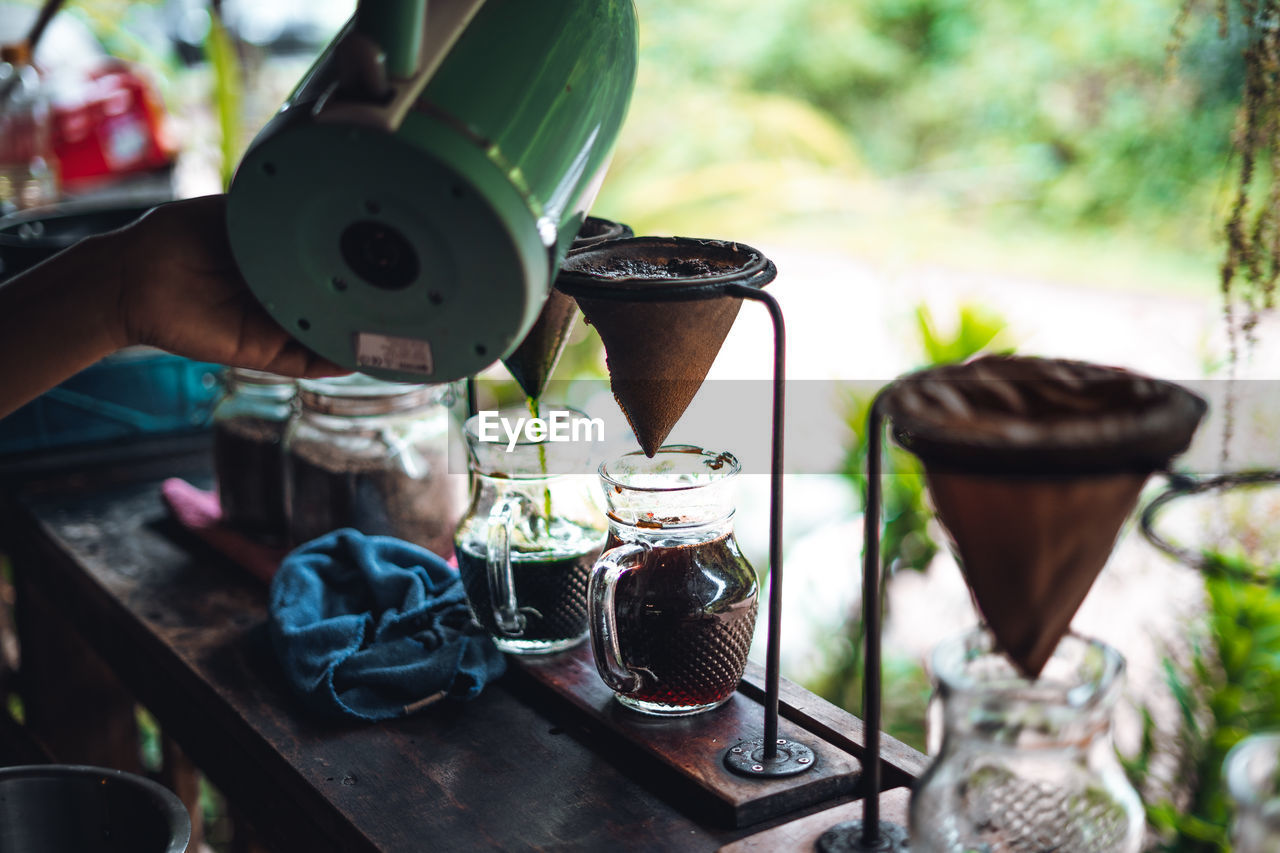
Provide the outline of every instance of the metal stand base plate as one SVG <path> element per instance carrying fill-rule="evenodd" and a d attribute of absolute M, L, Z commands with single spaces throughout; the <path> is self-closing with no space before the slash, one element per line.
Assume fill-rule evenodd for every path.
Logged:
<path fill-rule="evenodd" d="M 870 846 L 865 845 L 862 839 L 863 823 L 860 819 L 838 824 L 827 830 L 818 840 L 817 849 L 822 853 L 906 853 L 910 850 L 908 834 L 905 828 L 899 825 L 883 821 L 879 823 L 880 832 L 878 841 Z"/>
<path fill-rule="evenodd" d="M 801 743 L 779 738 L 777 742 L 777 755 L 771 759 L 766 759 L 763 739 L 745 740 L 726 750 L 723 763 L 732 771 L 741 775 L 756 778 L 772 778 L 796 775 L 812 768 L 816 762 L 813 750 Z"/>

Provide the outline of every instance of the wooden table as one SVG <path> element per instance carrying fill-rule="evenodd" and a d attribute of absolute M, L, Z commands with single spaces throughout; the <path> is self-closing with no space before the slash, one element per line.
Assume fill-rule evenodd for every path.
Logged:
<path fill-rule="evenodd" d="M 54 476 L 24 476 L 22 485 L 9 484 L 0 550 L 12 556 L 18 583 L 28 726 L 77 760 L 116 753 L 129 763 L 130 733 L 111 730 L 111 693 L 69 657 L 67 644 L 84 640 L 171 737 L 275 849 L 365 851 L 577 849 L 586 850 L 712 850 L 757 838 L 773 849 L 811 849 L 815 828 L 845 819 L 858 806 L 848 794 L 740 829 L 712 821 L 696 802 L 674 796 L 658 768 L 519 674 L 519 667 L 470 703 L 440 703 L 417 716 L 381 725 L 336 725 L 313 720 L 288 690 L 268 643 L 265 589 L 242 570 L 197 541 L 169 518 L 159 496 L 160 479 L 171 474 L 208 485 L 208 454 L 200 446 L 186 452 L 132 459 Z M 784 681 L 783 714 L 823 728 L 853 755 L 860 757 L 861 729 L 859 720 Z M 882 764 L 886 788 L 909 784 L 924 766 L 923 756 L 889 739 Z M 754 668 L 741 689 L 758 692 L 760 673 Z M 885 809 L 900 816 L 905 799 L 900 793 Z"/>

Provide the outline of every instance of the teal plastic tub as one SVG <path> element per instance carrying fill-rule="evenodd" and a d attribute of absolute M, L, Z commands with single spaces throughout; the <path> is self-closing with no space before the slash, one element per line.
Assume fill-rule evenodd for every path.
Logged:
<path fill-rule="evenodd" d="M 155 349 L 135 346 L 105 358 L 0 421 L 0 457 L 43 450 L 115 441 L 141 436 L 198 431 L 207 427 L 217 393 L 220 367 L 175 356 Z M 141 216 L 152 204 L 87 202 L 65 204 L 25 211 L 0 218 L 0 281 L 19 273 L 85 237 L 125 225 Z"/>
<path fill-rule="evenodd" d="M 151 434 L 170 434 L 202 430 L 209 426 L 211 412 L 219 392 L 220 366 L 177 357 L 153 348 L 129 348 L 106 358 L 0 420 L 0 456 L 57 448 L 114 441 Z"/>

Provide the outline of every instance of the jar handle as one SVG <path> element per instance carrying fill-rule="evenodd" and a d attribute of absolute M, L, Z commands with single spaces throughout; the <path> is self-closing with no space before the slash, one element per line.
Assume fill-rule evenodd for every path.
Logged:
<path fill-rule="evenodd" d="M 598 559 L 593 568 L 588 591 L 589 617 L 592 634 L 592 647 L 597 667 L 602 678 L 611 689 L 623 693 L 633 693 L 641 687 L 641 680 L 635 671 L 623 661 L 617 630 L 616 595 L 617 583 L 623 575 L 643 565 L 650 547 L 643 543 L 629 543 L 608 550 Z"/>
<path fill-rule="evenodd" d="M 523 635 L 526 623 L 526 616 L 518 610 L 511 560 L 510 543 L 515 497 L 509 496 L 494 504 L 488 517 L 487 552 L 487 573 L 491 607 L 498 632 L 507 637 L 519 637 Z"/>

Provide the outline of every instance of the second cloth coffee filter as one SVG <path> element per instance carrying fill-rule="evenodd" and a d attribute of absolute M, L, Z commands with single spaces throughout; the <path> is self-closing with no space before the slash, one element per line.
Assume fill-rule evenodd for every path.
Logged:
<path fill-rule="evenodd" d="M 541 397 L 568 342 L 578 313 L 578 308 L 572 298 L 553 288 L 533 326 L 519 345 L 503 362 L 526 396 L 535 400 Z M 569 250 L 570 254 L 608 241 L 632 236 L 633 230 L 627 225 L 598 217 L 587 217 Z"/>
<path fill-rule="evenodd" d="M 1187 448 L 1207 406 L 1202 399 L 1180 386 L 1120 369 L 1064 360 L 989 355 L 966 363 L 929 369 L 899 378 L 884 391 L 883 404 L 896 441 L 921 459 L 937 515 L 948 532 L 968 586 L 1000 649 L 1030 678 L 1036 677 L 1052 654 L 1110 554 L 1124 520 L 1132 510 L 1147 479 Z"/>

